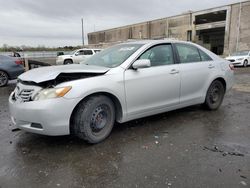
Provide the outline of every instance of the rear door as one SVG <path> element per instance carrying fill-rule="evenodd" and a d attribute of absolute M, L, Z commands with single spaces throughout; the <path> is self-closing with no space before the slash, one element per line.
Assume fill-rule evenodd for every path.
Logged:
<path fill-rule="evenodd" d="M 163 109 L 167 107 L 179 104 L 180 81 L 179 66 L 175 63 L 172 46 L 171 44 L 163 44 L 154 46 L 144 52 L 138 59 L 149 59 L 151 62 L 151 67 L 134 70 L 132 68 L 125 71 L 125 86 L 127 105 L 128 116 L 133 118 L 134 116 L 137 117 L 144 114 L 158 112 Z"/>
<path fill-rule="evenodd" d="M 180 103 L 188 103 L 192 102 L 196 103 L 196 101 L 200 101 L 204 97 L 204 93 L 206 93 L 208 83 L 210 79 L 209 79 L 213 74 L 215 70 L 215 65 L 211 57 L 209 57 L 206 53 L 199 49 L 195 46 L 190 44 L 177 43 L 175 45 L 178 56 L 179 57 L 181 82 L 180 97 Z"/>

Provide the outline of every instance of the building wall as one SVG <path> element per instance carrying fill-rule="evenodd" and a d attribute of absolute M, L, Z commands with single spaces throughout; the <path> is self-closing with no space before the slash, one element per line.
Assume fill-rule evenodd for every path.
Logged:
<path fill-rule="evenodd" d="M 194 24 L 194 16 L 203 12 L 211 12 L 222 9 L 227 9 L 227 17 L 225 30 L 224 49 L 224 56 L 237 50 L 243 50 L 250 49 L 250 1 L 242 2 L 241 9 L 241 14 L 240 11 L 240 3 L 238 3 L 222 7 L 219 7 L 212 9 L 183 14 L 182 15 L 165 18 L 136 24 L 126 26 L 97 32 L 90 33 L 88 34 L 89 44 L 93 46 L 98 45 L 102 45 L 106 46 L 125 41 L 129 39 L 155 39 L 172 38 L 176 38 L 180 40 L 187 40 L 188 31 L 192 31 L 192 41 L 198 42 L 196 34 L 196 28 Z M 240 27 L 238 27 L 239 19 L 239 14 L 240 16 Z"/>
<path fill-rule="evenodd" d="M 188 30 L 192 30 L 192 19 L 191 14 L 184 14 L 184 15 L 172 17 L 168 18 L 167 21 L 168 21 L 167 28 L 168 31 L 167 38 L 176 38 L 180 40 L 187 40 L 187 34 Z"/>
<path fill-rule="evenodd" d="M 186 14 L 182 15 L 173 17 L 160 19 L 142 23 L 116 28 L 98 32 L 90 33 L 88 34 L 89 44 L 109 43 L 125 41 L 129 39 L 154 39 L 173 38 L 177 38 L 183 40 L 187 40 L 187 31 L 192 29 L 191 26 L 191 14 Z"/>
<path fill-rule="evenodd" d="M 230 22 L 229 41 L 229 53 L 242 50 L 249 50 L 250 48 L 250 2 L 244 2 L 240 7 L 240 4 L 235 4 L 231 6 L 231 18 Z"/>

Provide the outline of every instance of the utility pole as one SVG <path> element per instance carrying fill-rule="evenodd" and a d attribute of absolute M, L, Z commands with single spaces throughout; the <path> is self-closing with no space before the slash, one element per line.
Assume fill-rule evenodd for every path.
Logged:
<path fill-rule="evenodd" d="M 82 30 L 82 44 L 84 48 L 84 29 L 83 22 L 83 18 L 81 18 Z"/>

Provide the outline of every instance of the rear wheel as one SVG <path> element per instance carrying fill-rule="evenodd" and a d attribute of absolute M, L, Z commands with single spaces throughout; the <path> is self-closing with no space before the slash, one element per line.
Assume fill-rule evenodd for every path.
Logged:
<path fill-rule="evenodd" d="M 214 81 L 213 81 L 208 90 L 206 96 L 205 102 L 204 104 L 207 109 L 212 110 L 217 110 L 220 106 L 223 100 L 225 92 L 225 89 L 221 81 L 217 80 L 216 80 Z"/>
<path fill-rule="evenodd" d="M 9 81 L 7 73 L 3 71 L 0 71 L 0 87 L 2 87 L 8 84 L 8 79 Z"/>
<path fill-rule="evenodd" d="M 65 66 L 67 64 L 73 64 L 73 61 L 69 59 L 65 60 L 64 62 Z"/>
<path fill-rule="evenodd" d="M 244 67 L 247 67 L 248 63 L 248 61 L 246 59 L 243 64 Z"/>
<path fill-rule="evenodd" d="M 71 128 L 72 128 L 74 133 L 80 138 L 85 140 L 90 143 L 97 143 L 102 141 L 109 136 L 110 133 L 113 127 L 115 119 L 115 108 L 113 103 L 112 100 L 105 96 L 99 95 L 101 96 L 93 96 L 91 97 L 87 100 L 80 103 L 75 112 L 73 116 Z"/>

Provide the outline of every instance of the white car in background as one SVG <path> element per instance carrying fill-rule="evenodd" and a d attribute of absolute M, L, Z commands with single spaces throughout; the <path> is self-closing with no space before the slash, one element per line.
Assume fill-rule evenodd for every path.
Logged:
<path fill-rule="evenodd" d="M 57 65 L 72 64 L 80 64 L 78 63 L 83 62 L 88 58 L 97 53 L 101 51 L 100 49 L 80 49 L 76 50 L 72 52 L 68 55 L 62 55 L 57 57 L 56 62 Z"/>
<path fill-rule="evenodd" d="M 248 67 L 246 66 L 250 65 L 250 51 L 238 51 L 240 52 L 236 52 L 234 53 L 230 56 L 225 59 L 233 63 L 234 66 L 239 66 Z"/>

